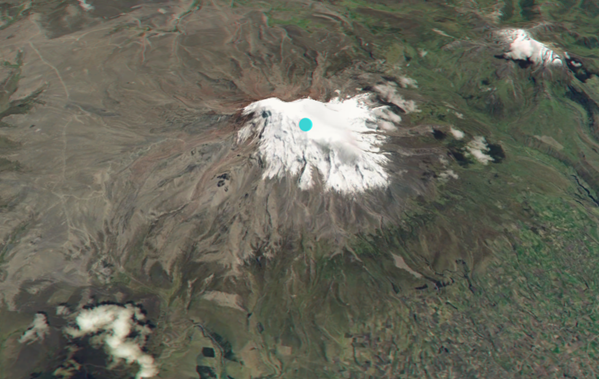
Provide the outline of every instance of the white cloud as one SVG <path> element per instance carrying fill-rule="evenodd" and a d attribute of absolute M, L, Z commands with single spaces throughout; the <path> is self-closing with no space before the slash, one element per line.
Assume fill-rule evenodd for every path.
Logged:
<path fill-rule="evenodd" d="M 466 147 L 468 151 L 467 154 L 472 156 L 480 162 L 485 165 L 495 160 L 492 157 L 486 154 L 489 150 L 485 138 L 481 136 L 476 136 L 470 141 Z"/>
<path fill-rule="evenodd" d="M 453 170 L 449 169 L 445 171 L 440 173 L 439 176 L 440 180 L 445 182 L 449 180 L 451 178 L 455 179 L 459 179 L 459 177 Z"/>
<path fill-rule="evenodd" d="M 401 116 L 397 115 L 397 114 L 390 110 L 388 106 L 382 106 L 373 109 L 372 111 L 373 115 L 379 119 L 378 125 L 380 129 L 388 131 L 394 131 L 398 128 L 395 126 L 401 122 Z"/>
<path fill-rule="evenodd" d="M 412 100 L 406 100 L 396 91 L 396 87 L 390 83 L 379 85 L 373 87 L 381 96 L 384 100 L 397 106 L 407 113 L 416 112 L 420 112 L 417 108 L 416 103 Z M 417 82 L 413 81 L 413 85 Z"/>
<path fill-rule="evenodd" d="M 70 309 L 66 306 L 62 305 L 58 305 L 56 309 L 56 315 L 62 316 L 66 316 L 70 314 L 71 313 Z"/>
<path fill-rule="evenodd" d="M 455 139 L 459 140 L 463 139 L 465 135 L 464 132 L 461 131 L 452 127 L 450 127 L 450 132 L 453 136 Z"/>
<path fill-rule="evenodd" d="M 285 176 L 298 177 L 298 186 L 305 190 L 313 187 L 317 174 L 321 174 L 325 190 L 334 190 L 345 194 L 358 193 L 373 188 L 381 188 L 387 186 L 389 180 L 384 168 L 389 159 L 379 148 L 386 138 L 379 130 L 393 130 L 401 118 L 384 107 L 372 108 L 366 103 L 370 95 L 361 95 L 343 100 L 337 98 L 325 103 L 310 99 L 301 99 L 291 102 L 285 102 L 273 97 L 252 103 L 244 109 L 243 114 L 254 114 L 253 119 L 238 132 L 238 141 L 242 142 L 254 135 L 259 136 L 258 151 L 261 157 L 266 163 L 263 178 L 281 178 Z M 416 106 L 388 90 L 384 94 L 410 109 Z M 306 132 L 299 129 L 299 121 L 303 118 L 310 118 L 313 123 L 312 129 Z"/>
<path fill-rule="evenodd" d="M 158 372 L 152 356 L 143 352 L 142 347 L 145 343 L 146 336 L 151 333 L 150 328 L 142 323 L 145 317 L 138 308 L 129 304 L 125 306 L 115 305 L 101 305 L 94 308 L 81 310 L 75 320 L 77 327 L 71 327 L 65 328 L 64 332 L 74 337 L 82 337 L 89 334 L 99 333 L 94 339 L 102 342 L 107 351 L 117 362 L 123 358 L 128 364 L 135 362 L 141 367 L 135 378 L 146 378 L 156 376 Z M 132 331 L 137 332 L 138 337 L 134 338 L 129 337 Z"/>
<path fill-rule="evenodd" d="M 400 77 L 400 83 L 404 89 L 405 88 L 411 87 L 414 88 L 418 88 L 418 86 L 416 80 L 413 79 L 408 77 Z M 422 55 L 421 53 L 422 58 L 426 53 L 425 51 Z"/>
<path fill-rule="evenodd" d="M 38 340 L 43 340 L 45 336 L 49 333 L 49 326 L 47 322 L 47 318 L 45 314 L 41 313 L 37 313 L 34 317 L 33 321 L 30 325 L 28 329 L 19 340 L 20 343 L 30 343 L 34 342 Z"/>
<path fill-rule="evenodd" d="M 562 60 L 558 55 L 544 44 L 533 39 L 527 31 L 522 29 L 504 29 L 499 32 L 499 36 L 506 42 L 509 43 L 510 51 L 504 54 L 505 57 L 515 60 L 525 60 L 529 59 L 536 64 L 543 65 L 562 65 Z"/>

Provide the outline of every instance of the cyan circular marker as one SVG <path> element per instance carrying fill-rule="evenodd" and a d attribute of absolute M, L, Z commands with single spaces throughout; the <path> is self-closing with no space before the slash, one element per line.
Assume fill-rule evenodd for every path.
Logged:
<path fill-rule="evenodd" d="M 308 118 L 304 118 L 299 121 L 299 126 L 302 131 L 306 132 L 310 130 L 312 130 L 311 129 L 313 125 L 312 121 Z"/>

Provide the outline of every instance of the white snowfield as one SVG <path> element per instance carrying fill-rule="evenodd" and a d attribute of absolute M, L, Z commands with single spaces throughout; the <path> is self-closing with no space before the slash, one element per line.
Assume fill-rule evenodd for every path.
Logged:
<path fill-rule="evenodd" d="M 276 98 L 270 98 L 252 103 L 243 110 L 244 115 L 254 113 L 253 119 L 238 132 L 238 139 L 240 143 L 252 136 L 260 136 L 258 151 L 261 157 L 266 162 L 266 168 L 262 178 L 281 178 L 285 176 L 298 177 L 298 187 L 305 190 L 313 187 L 316 176 L 320 174 L 325 190 L 349 194 L 359 193 L 369 189 L 386 187 L 390 180 L 384 168 L 389 158 L 379 149 L 386 136 L 381 130 L 393 130 L 401 118 L 386 107 L 372 107 L 368 105 L 369 95 L 359 95 L 353 98 L 343 99 L 337 98 L 325 103 L 310 99 L 301 99 L 291 102 L 285 102 Z M 313 123 L 313 128 L 306 133 L 299 128 L 299 121 L 303 118 L 310 118 Z"/>
<path fill-rule="evenodd" d="M 562 65 L 563 63 L 559 55 L 550 49 L 544 44 L 533 39 L 527 31 L 522 29 L 505 29 L 498 32 L 499 36 L 507 43 L 509 43 L 510 51 L 504 54 L 505 57 L 515 60 L 525 60 L 529 59 L 537 65 Z"/>

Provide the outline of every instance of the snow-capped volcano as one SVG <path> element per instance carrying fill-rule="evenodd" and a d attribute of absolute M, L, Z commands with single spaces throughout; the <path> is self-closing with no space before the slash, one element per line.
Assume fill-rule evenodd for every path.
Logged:
<path fill-rule="evenodd" d="M 267 165 L 262 178 L 278 178 L 289 175 L 297 178 L 299 188 L 304 190 L 313 187 L 319 172 L 325 190 L 333 190 L 346 194 L 362 192 L 367 189 L 384 187 L 388 185 L 388 175 L 383 167 L 389 160 L 379 147 L 386 138 L 380 129 L 390 129 L 390 124 L 398 122 L 401 118 L 386 107 L 372 107 L 368 102 L 368 95 L 360 95 L 347 99 L 336 98 L 326 103 L 307 98 L 286 103 L 274 97 L 252 103 L 243 110 L 244 115 L 253 114 L 253 118 L 238 133 L 239 142 L 243 141 L 254 135 L 259 135 L 258 147 L 259 155 Z M 303 118 L 309 118 L 314 126 L 306 133 L 299 128 L 299 121 Z"/>
<path fill-rule="evenodd" d="M 499 37 L 509 44 L 510 51 L 505 53 L 504 57 L 515 60 L 527 60 L 529 59 L 536 64 L 541 65 L 562 65 L 562 61 L 559 55 L 553 51 L 544 44 L 532 38 L 532 36 L 526 30 L 520 29 L 506 29 L 499 31 Z"/>

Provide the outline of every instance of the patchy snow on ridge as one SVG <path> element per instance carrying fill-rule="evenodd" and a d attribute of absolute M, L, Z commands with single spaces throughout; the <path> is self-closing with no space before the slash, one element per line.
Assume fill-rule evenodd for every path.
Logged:
<path fill-rule="evenodd" d="M 394 130 L 394 124 L 402 119 L 385 107 L 370 108 L 366 103 L 369 95 L 359 95 L 353 98 L 345 99 L 337 98 L 325 103 L 308 98 L 285 102 L 276 98 L 269 98 L 252 103 L 243 110 L 243 115 L 254 114 L 253 119 L 238 132 L 238 141 L 241 142 L 253 135 L 259 135 L 258 148 L 260 156 L 267 164 L 262 178 L 281 178 L 285 176 L 298 177 L 298 185 L 303 191 L 312 188 L 316 177 L 320 172 L 325 190 L 333 190 L 345 194 L 359 193 L 369 189 L 387 187 L 389 179 L 384 166 L 389 160 L 379 148 L 386 137 L 380 130 Z M 307 132 L 301 131 L 298 125 L 302 118 L 312 119 L 313 127 Z"/>
<path fill-rule="evenodd" d="M 125 306 L 108 304 L 81 310 L 76 318 L 77 327 L 68 327 L 63 331 L 73 337 L 82 337 L 89 334 L 95 334 L 94 340 L 102 343 L 105 347 L 107 352 L 117 361 L 123 359 L 130 364 L 135 362 L 141 367 L 135 378 L 146 378 L 156 376 L 158 372 L 152 356 L 143 352 L 142 347 L 147 336 L 151 331 L 149 327 L 141 322 L 145 317 L 138 308 L 129 304 Z M 137 337 L 129 337 L 134 331 Z"/>
<path fill-rule="evenodd" d="M 95 7 L 87 2 L 86 0 L 78 0 L 79 3 L 81 7 L 84 11 L 90 11 L 95 9 Z"/>
<path fill-rule="evenodd" d="M 19 340 L 20 343 L 30 343 L 34 342 L 38 340 L 43 340 L 45 336 L 49 333 L 49 326 L 47 322 L 47 318 L 45 314 L 41 313 L 37 313 L 34 317 L 33 321 L 30 325 L 27 331 L 23 334 Z"/>
<path fill-rule="evenodd" d="M 527 60 L 529 59 L 536 64 L 541 65 L 562 65 L 562 61 L 559 55 L 558 55 L 544 44 L 533 39 L 527 31 L 522 29 L 504 29 L 497 34 L 507 43 L 509 43 L 510 51 L 504 54 L 504 57 L 516 60 Z"/>

